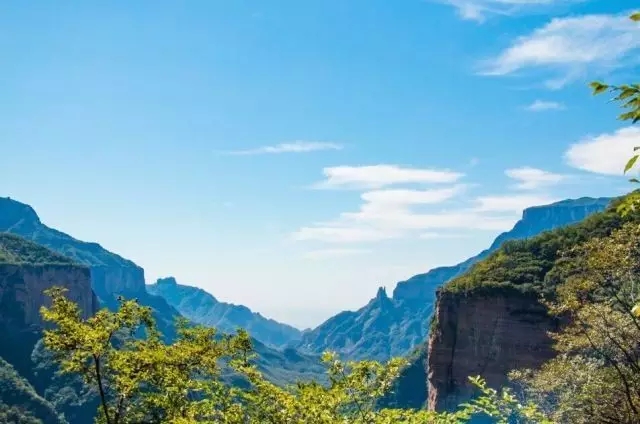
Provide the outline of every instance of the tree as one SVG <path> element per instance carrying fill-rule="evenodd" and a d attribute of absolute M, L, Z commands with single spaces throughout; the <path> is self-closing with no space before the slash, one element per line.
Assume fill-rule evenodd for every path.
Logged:
<path fill-rule="evenodd" d="M 566 252 L 558 262 L 558 278 L 565 282 L 556 289 L 556 299 L 549 304 L 551 311 L 569 323 L 562 331 L 554 335 L 558 356 L 544 364 L 540 371 L 523 370 L 512 373 L 511 377 L 522 384 L 534 401 L 550 412 L 553 418 L 559 422 L 584 423 L 598 422 L 607 423 L 640 423 L 640 320 L 631 312 L 640 291 L 637 280 L 640 276 L 640 226 L 636 223 L 629 223 L 607 237 L 592 239 Z"/>
<path fill-rule="evenodd" d="M 178 321 L 178 339 L 168 346 L 161 340 L 149 310 L 130 300 L 122 300 L 116 313 L 103 309 L 87 320 L 82 319 L 78 306 L 66 298 L 62 289 L 56 288 L 47 291 L 53 300 L 50 308 L 42 307 L 42 316 L 55 327 L 45 331 L 44 343 L 60 364 L 63 372 L 80 374 L 86 383 L 97 388 L 101 401 L 97 422 L 106 424 L 161 423 L 190 424 L 197 423 L 236 424 L 269 423 L 274 424 L 327 424 L 458 423 L 467 422 L 474 415 L 485 414 L 501 422 L 550 423 L 533 405 L 521 405 L 509 390 L 499 391 L 488 388 L 480 378 L 471 379 L 479 390 L 480 396 L 454 413 L 392 409 L 375 410 L 376 400 L 390 389 L 405 361 L 396 358 L 385 364 L 369 361 L 343 363 L 332 353 L 324 354 L 323 361 L 328 366 L 329 384 L 325 386 L 315 382 L 301 382 L 293 387 L 281 388 L 267 381 L 252 363 L 250 339 L 245 331 L 232 335 L 218 335 L 214 329 L 190 325 L 184 321 Z M 243 390 L 226 384 L 219 378 L 222 367 L 230 368 L 247 380 L 249 387 Z"/>
<path fill-rule="evenodd" d="M 122 300 L 116 313 L 103 309 L 83 322 L 78 306 L 64 296 L 64 289 L 55 288 L 48 291 L 52 299 L 52 306 L 41 310 L 45 320 L 54 323 L 56 327 L 44 332 L 44 343 L 59 363 L 63 372 L 80 374 L 87 385 L 95 387 L 100 397 L 98 422 L 108 424 L 141 423 L 194 422 L 195 417 L 202 417 L 211 421 L 224 423 L 227 418 L 235 416 L 238 406 L 231 388 L 226 387 L 218 378 L 222 360 L 231 361 L 244 356 L 249 346 L 248 334 L 241 331 L 233 336 L 217 337 L 215 329 L 189 326 L 184 320 L 177 323 L 178 340 L 170 345 L 164 344 L 156 328 L 149 308 L 142 307 L 132 300 Z"/>
<path fill-rule="evenodd" d="M 634 124 L 640 121 L 640 83 L 617 85 L 610 85 L 599 81 L 595 81 L 590 84 L 594 94 L 597 95 L 609 92 L 615 94 L 612 100 L 620 105 L 623 111 L 618 118 L 623 121 L 630 121 Z M 627 213 L 632 210 L 635 210 L 640 202 L 640 193 L 635 192 L 628 195 L 626 201 L 619 206 L 619 211 L 623 213 Z M 624 169 L 624 174 L 628 173 L 635 165 L 640 155 L 634 153 L 627 162 Z M 636 22 L 640 22 L 640 12 L 631 14 L 630 19 Z M 637 178 L 632 178 L 629 182 L 636 183 L 640 183 Z M 640 146 L 635 146 L 634 152 L 639 150 Z M 637 312 L 640 314 L 640 307 Z"/>

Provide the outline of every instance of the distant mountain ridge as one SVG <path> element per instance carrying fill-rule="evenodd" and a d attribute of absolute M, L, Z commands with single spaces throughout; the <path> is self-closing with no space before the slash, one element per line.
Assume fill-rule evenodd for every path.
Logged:
<path fill-rule="evenodd" d="M 525 239 L 553 229 L 579 222 L 591 214 L 603 211 L 611 201 L 611 198 L 595 198 L 584 197 L 577 199 L 568 199 L 547 205 L 535 206 L 525 209 L 520 220 L 516 223 L 512 229 L 497 236 L 489 248 L 470 258 L 456 265 L 435 268 L 423 274 L 419 274 L 397 284 L 393 294 L 393 299 L 398 301 L 423 299 L 434 300 L 433 284 L 441 284 L 459 275 L 467 270 L 474 264 L 496 250 L 507 240 Z"/>
<path fill-rule="evenodd" d="M 166 339 L 171 340 L 175 335 L 174 322 L 181 314 L 162 297 L 153 295 L 146 290 L 144 275 L 144 270 L 133 262 L 103 248 L 97 243 L 85 242 L 43 224 L 34 209 L 28 205 L 9 198 L 0 198 L 0 233 L 12 233 L 43 246 L 70 259 L 75 263 L 89 267 L 91 286 L 98 297 L 101 305 L 112 309 L 118 306 L 117 296 L 121 295 L 128 298 L 136 298 L 141 305 L 150 307 L 159 329 Z M 319 358 L 312 354 L 301 354 L 292 349 L 281 350 L 272 348 L 256 339 L 252 340 L 257 357 L 255 362 L 267 378 L 278 384 L 287 384 L 299 380 L 307 380 L 311 378 L 324 379 L 324 368 L 320 363 Z"/>
<path fill-rule="evenodd" d="M 254 337 L 264 343 L 276 347 L 283 347 L 301 338 L 301 331 L 289 325 L 264 317 L 260 313 L 254 312 L 245 306 L 232 304 L 218 301 L 214 296 L 200 288 L 178 284 L 174 277 L 160 278 L 155 284 L 147 285 L 147 291 L 154 295 L 163 297 L 168 303 L 179 311 L 182 315 L 196 323 L 213 327 L 225 332 L 232 332 L 239 328 L 244 328 Z"/>
<path fill-rule="evenodd" d="M 303 334 L 299 347 L 302 351 L 318 353 L 328 350 L 332 350 L 349 359 L 367 359 L 386 360 L 394 356 L 403 356 L 408 354 L 425 341 L 428 334 L 428 320 L 433 310 L 436 288 L 469 269 L 472 265 L 487 256 L 507 240 L 528 238 L 549 230 L 579 222 L 591 214 L 603 211 L 613 199 L 584 197 L 577 199 L 568 199 L 548 205 L 531 207 L 524 211 L 522 217 L 510 231 L 500 234 L 488 249 L 456 265 L 435 268 L 426 273 L 414 276 L 397 284 L 390 299 L 383 289 L 379 289 L 376 297 L 359 310 L 341 312 L 314 329 Z"/>

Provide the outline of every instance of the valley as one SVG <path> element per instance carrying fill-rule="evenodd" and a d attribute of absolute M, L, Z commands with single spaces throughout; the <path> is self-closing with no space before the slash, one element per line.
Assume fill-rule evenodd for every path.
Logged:
<path fill-rule="evenodd" d="M 441 363 L 448 337 L 443 331 L 451 319 L 461 322 L 464 318 L 461 308 L 467 308 L 471 320 L 478 320 L 477 310 L 497 311 L 487 317 L 488 322 L 505 319 L 514 312 L 502 311 L 505 307 L 519 309 L 538 308 L 538 312 L 526 312 L 533 315 L 541 313 L 535 301 L 518 297 L 508 298 L 492 297 L 477 306 L 444 297 L 441 287 L 454 287 L 477 273 L 476 269 L 493 258 L 502 245 L 546 236 L 551 231 L 571 226 L 605 210 L 612 199 L 581 198 L 528 209 L 511 231 L 501 234 L 488 249 L 455 266 L 437 268 L 397 284 L 392 298 L 381 288 L 369 304 L 357 311 L 338 314 L 316 328 L 304 333 L 290 326 L 271 320 L 242 306 L 220 302 L 212 295 L 196 287 L 180 285 L 171 276 L 145 286 L 144 270 L 130 261 L 103 249 L 99 244 L 83 242 L 43 224 L 30 206 L 6 198 L 0 200 L 0 258 L 5 276 L 2 299 L 3 340 L 12 340 L 10 349 L 0 353 L 12 378 L 23 382 L 32 395 L 19 395 L 21 401 L 33 403 L 28 396 L 41 396 L 43 405 L 59 405 L 60 411 L 68 411 L 69 406 L 58 399 L 41 379 L 43 366 L 23 358 L 37 358 L 40 321 L 38 306 L 46 304 L 42 291 L 54 285 L 66 285 L 71 298 L 80 304 L 85 313 L 92 314 L 101 307 L 115 308 L 119 296 L 136 298 L 141 305 L 150 307 L 163 336 L 170 341 L 175 337 L 173 322 L 181 316 L 197 323 L 231 333 L 240 328 L 246 329 L 253 338 L 259 369 L 274 383 L 283 385 L 302 380 L 326 381 L 318 356 L 325 351 L 334 351 L 348 360 L 371 359 L 385 361 L 396 356 L 408 356 L 410 365 L 402 370 L 392 392 L 381 401 L 383 405 L 406 408 L 450 407 L 459 403 L 460 397 L 448 395 L 448 377 L 440 377 L 438 371 L 452 367 Z M 478 372 L 487 376 L 492 384 L 504 384 L 505 370 L 522 363 L 522 354 L 514 353 L 509 357 L 493 357 L 503 367 L 487 375 L 491 361 L 478 370 L 457 364 L 454 368 L 462 376 Z M 525 353 L 532 349 L 510 338 L 527 332 L 508 320 L 499 331 L 504 341 L 492 341 L 488 347 L 516 342 Z M 533 355 L 528 365 L 542 363 L 551 353 Z M 32 288 L 18 292 L 8 291 L 17 283 Z M 54 384 L 71 384 L 71 391 L 80 389 L 77 382 L 58 382 Z M 93 408 L 95 401 L 85 397 L 86 409 Z M 541 346 L 532 335 L 524 338 L 536 346 Z M 9 319 L 6 311 L 15 311 L 16 318 Z M 468 355 L 465 351 L 456 351 L 456 357 Z M 460 331 L 467 331 L 460 324 L 453 324 Z M 439 340 L 445 345 L 435 348 L 434 343 Z M 437 319 L 438 325 L 429 324 L 429 319 Z M 429 327 L 436 330 L 429 340 Z M 542 334 L 553 327 L 542 326 Z M 45 362 L 44 369 L 51 369 L 52 364 Z M 427 376 L 428 367 L 437 372 Z"/>

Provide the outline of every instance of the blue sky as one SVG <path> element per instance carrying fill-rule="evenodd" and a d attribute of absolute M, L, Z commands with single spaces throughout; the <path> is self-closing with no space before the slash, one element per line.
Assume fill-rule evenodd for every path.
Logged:
<path fill-rule="evenodd" d="M 147 282 L 173 274 L 180 282 L 205 288 L 221 300 L 244 304 L 266 315 L 302 327 L 316 325 L 338 311 L 363 306 L 381 284 L 391 290 L 398 281 L 436 266 L 456 263 L 487 247 L 498 233 L 513 226 L 523 208 L 569 197 L 615 195 L 630 189 L 619 171 L 632 146 L 640 143 L 640 132 L 614 119 L 618 110 L 604 98 L 593 98 L 585 85 L 594 78 L 617 82 L 633 80 L 636 75 L 640 28 L 624 17 L 633 1 L 509 0 L 375 0 L 44 2 L 5 1 L 0 14 L 0 141 L 4 157 L 0 173 L 0 193 L 31 204 L 47 224 L 86 240 L 95 241 L 145 267 Z"/>

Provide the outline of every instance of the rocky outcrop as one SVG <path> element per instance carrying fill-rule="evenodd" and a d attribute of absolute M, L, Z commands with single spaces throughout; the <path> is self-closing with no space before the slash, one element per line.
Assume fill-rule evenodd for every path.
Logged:
<path fill-rule="evenodd" d="M 545 307 L 539 301 L 537 295 L 506 288 L 497 289 L 475 293 L 459 293 L 443 291 L 439 293 L 435 314 L 435 324 L 428 341 L 428 406 L 430 410 L 450 410 L 473 395 L 474 391 L 468 380 L 469 376 L 482 376 L 492 388 L 500 388 L 506 384 L 509 370 L 526 368 L 536 369 L 553 356 L 552 341 L 547 332 L 557 330 L 558 322 L 548 315 Z"/>
<path fill-rule="evenodd" d="M 89 268 L 72 265 L 41 265 L 5 264 L 0 266 L 0 320 L 3 324 L 18 328 L 42 328 L 43 324 L 40 312 L 40 307 L 49 304 L 49 298 L 45 295 L 44 291 L 54 286 L 61 286 L 67 289 L 67 297 L 78 304 L 85 319 L 91 316 L 98 308 L 97 300 L 91 289 Z"/>
<path fill-rule="evenodd" d="M 122 266 L 118 265 L 114 266 L 105 266 L 99 265 L 90 267 L 92 283 L 98 293 L 102 296 L 122 295 L 126 297 L 135 297 L 144 291 L 144 284 L 145 280 L 143 268 L 135 265 L 130 265 Z"/>
<path fill-rule="evenodd" d="M 44 247 L 12 234 L 0 233 L 0 356 L 14 367 L 16 371 L 29 380 L 36 388 L 43 389 L 47 382 L 36 376 L 33 363 L 31 359 L 34 347 L 42 336 L 42 329 L 47 327 L 40 314 L 40 308 L 51 303 L 45 291 L 54 286 L 59 286 L 67 289 L 66 296 L 78 304 L 83 318 L 89 318 L 98 308 L 98 301 L 91 288 L 90 272 L 87 267 L 76 264 L 71 260 Z"/>

